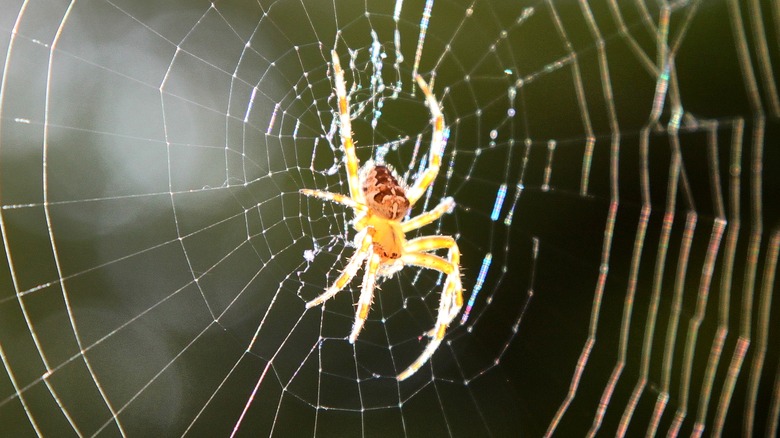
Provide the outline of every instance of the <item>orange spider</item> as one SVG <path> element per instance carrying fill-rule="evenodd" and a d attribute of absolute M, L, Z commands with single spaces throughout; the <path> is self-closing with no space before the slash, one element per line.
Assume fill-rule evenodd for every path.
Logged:
<path fill-rule="evenodd" d="M 452 237 L 436 235 L 418 237 L 407 242 L 405 234 L 431 223 L 454 208 L 455 203 L 452 197 L 444 198 L 434 209 L 404 221 L 402 220 L 435 179 L 440 169 L 443 145 L 444 119 L 438 103 L 425 81 L 417 74 L 416 81 L 424 94 L 432 117 L 433 130 L 427 168 L 411 187 L 407 188 L 389 167 L 368 161 L 360 170 L 352 138 L 351 119 L 343 71 L 335 49 L 332 53 L 336 95 L 338 100 L 340 120 L 339 130 L 345 156 L 349 196 L 325 191 L 302 189 L 301 193 L 341 204 L 353 209 L 356 217 L 352 224 L 357 232 L 355 239 L 357 249 L 338 278 L 320 295 L 306 304 L 307 309 L 322 304 L 343 289 L 352 279 L 365 261 L 366 267 L 352 332 L 349 337 L 350 344 L 355 342 L 367 318 L 372 300 L 377 277 L 390 277 L 405 266 L 410 265 L 436 270 L 446 275 L 435 325 L 426 335 L 432 339 L 417 359 L 396 377 L 399 381 L 408 378 L 430 359 L 443 340 L 447 328 L 459 312 L 463 304 L 459 262 L 460 256 L 458 245 Z M 447 259 L 428 253 L 439 249 L 448 249 Z"/>

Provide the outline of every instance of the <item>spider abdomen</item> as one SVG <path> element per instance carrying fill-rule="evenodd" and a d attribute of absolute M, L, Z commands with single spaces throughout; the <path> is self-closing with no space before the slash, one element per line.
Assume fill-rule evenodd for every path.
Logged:
<path fill-rule="evenodd" d="M 369 168 L 364 176 L 362 189 L 368 206 L 374 213 L 387 219 L 400 221 L 407 213 L 410 207 L 410 203 L 406 196 L 405 188 L 401 185 L 388 167 L 383 165 L 377 165 Z"/>

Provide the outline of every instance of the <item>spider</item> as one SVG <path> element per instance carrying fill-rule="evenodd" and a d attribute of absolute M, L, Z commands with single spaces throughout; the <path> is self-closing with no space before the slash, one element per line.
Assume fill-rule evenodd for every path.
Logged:
<path fill-rule="evenodd" d="M 428 361 L 442 342 L 447 328 L 459 312 L 463 304 L 460 270 L 460 252 L 454 237 L 438 235 L 424 236 L 406 241 L 405 234 L 431 223 L 452 210 L 456 204 L 452 197 L 446 197 L 433 209 L 408 219 L 403 220 L 435 179 L 440 168 L 443 149 L 444 118 L 438 103 L 427 84 L 419 74 L 416 81 L 424 94 L 432 117 L 433 130 L 427 168 L 410 187 L 405 186 L 390 167 L 369 161 L 360 169 L 352 136 L 350 111 L 343 70 L 335 49 L 331 54 L 340 120 L 339 132 L 344 151 L 349 195 L 301 188 L 302 194 L 341 204 L 354 210 L 355 216 L 352 225 L 357 232 L 354 240 L 357 250 L 350 258 L 345 268 L 332 285 L 323 293 L 307 303 L 306 308 L 318 306 L 333 297 L 353 280 L 364 261 L 366 266 L 354 322 L 348 342 L 354 344 L 367 318 L 378 278 L 391 276 L 408 265 L 436 270 L 446 275 L 435 325 L 426 335 L 431 339 L 420 356 L 396 377 L 399 382 L 412 375 Z M 448 249 L 447 259 L 428 253 L 441 249 Z"/>

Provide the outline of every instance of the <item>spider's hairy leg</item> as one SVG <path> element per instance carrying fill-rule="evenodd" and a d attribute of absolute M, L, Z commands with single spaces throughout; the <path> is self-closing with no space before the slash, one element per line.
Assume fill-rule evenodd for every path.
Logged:
<path fill-rule="evenodd" d="M 423 236 L 408 241 L 404 246 L 404 255 L 403 260 L 405 264 L 411 264 L 439 271 L 447 275 L 443 293 L 440 302 L 440 312 L 446 310 L 448 324 L 458 313 L 463 304 L 462 290 L 463 291 L 460 275 L 460 251 L 455 239 L 450 236 Z M 437 249 L 448 249 L 448 257 L 446 261 L 440 257 L 425 253 Z M 455 294 L 451 296 L 447 295 L 447 288 L 453 286 Z M 453 301 L 450 303 L 445 302 L 445 297 Z"/>
<path fill-rule="evenodd" d="M 448 276 L 443 289 L 436 321 L 434 328 L 426 333 L 431 339 L 421 355 L 405 370 L 396 377 L 399 381 L 404 380 L 418 371 L 433 355 L 441 343 L 446 333 L 446 329 L 459 312 L 463 305 L 462 286 L 460 278 L 460 251 L 454 239 L 448 236 L 425 236 L 408 242 L 404 250 L 412 250 L 416 248 L 422 251 L 444 248 L 449 248 L 448 261 L 434 255 L 418 252 L 410 252 L 402 257 L 404 263 L 428 268 L 440 271 Z"/>
<path fill-rule="evenodd" d="M 445 214 L 451 212 L 455 205 L 455 200 L 451 197 L 445 197 L 434 209 L 409 219 L 401 224 L 402 231 L 405 233 L 422 227 L 435 221 Z"/>
<path fill-rule="evenodd" d="M 369 208 L 364 204 L 360 203 L 346 196 L 336 193 L 317 190 L 305 189 L 300 189 L 299 192 L 307 196 L 317 197 L 322 199 L 341 204 L 362 212 L 366 212 Z"/>
<path fill-rule="evenodd" d="M 339 276 L 331 286 L 327 288 L 325 292 L 314 299 L 306 303 L 306 308 L 310 308 L 321 304 L 331 298 L 345 287 L 357 273 L 360 266 L 369 254 L 372 241 L 372 236 L 366 230 L 357 236 L 360 240 L 360 246 L 350 259 L 347 265 Z"/>
<path fill-rule="evenodd" d="M 449 316 L 448 323 L 456 316 L 463 303 L 459 264 L 460 254 L 458 247 L 453 238 L 446 236 L 426 236 L 409 241 L 404 248 L 405 253 L 401 258 L 404 264 L 418 266 L 439 271 L 447 275 L 440 303 L 439 314 L 446 310 L 445 314 Z M 421 252 L 406 252 L 409 247 L 425 247 L 424 251 L 449 247 L 448 260 L 438 256 Z M 455 287 L 457 294 L 447 298 L 452 300 L 451 304 L 445 297 L 449 287 Z"/>
<path fill-rule="evenodd" d="M 381 259 L 379 255 L 374 253 L 369 257 L 363 280 L 361 292 L 357 308 L 353 329 L 349 338 L 349 342 L 354 344 L 359 334 L 363 327 L 368 315 L 373 297 L 373 294 L 376 283 L 376 278 Z"/>
<path fill-rule="evenodd" d="M 413 186 L 408 192 L 406 196 L 411 206 L 417 202 L 437 176 L 441 165 L 441 160 L 443 152 L 443 147 L 444 119 L 439 104 L 428 85 L 420 75 L 416 75 L 416 79 L 419 86 L 425 95 L 432 118 L 433 129 L 428 161 L 428 167 L 424 173 L 415 182 Z"/>
<path fill-rule="evenodd" d="M 404 252 L 413 255 L 417 253 L 423 253 L 438 249 L 449 249 L 448 259 L 445 263 L 457 270 L 459 269 L 458 263 L 460 254 L 454 238 L 449 236 L 430 235 L 432 236 L 423 236 L 407 241 L 404 247 Z M 441 264 L 431 261 L 426 261 L 423 263 L 434 263 L 434 265 L 418 265 L 437 270 L 449 275 L 449 272 L 444 270 Z"/>
<path fill-rule="evenodd" d="M 359 182 L 359 162 L 356 156 L 351 127 L 351 116 L 349 110 L 349 103 L 344 76 L 344 72 L 341 66 L 337 52 L 333 49 L 331 53 L 334 73 L 335 88 L 338 104 L 339 114 L 340 120 L 339 131 L 345 155 L 347 174 L 350 196 L 353 200 L 363 203 L 364 197 Z"/>

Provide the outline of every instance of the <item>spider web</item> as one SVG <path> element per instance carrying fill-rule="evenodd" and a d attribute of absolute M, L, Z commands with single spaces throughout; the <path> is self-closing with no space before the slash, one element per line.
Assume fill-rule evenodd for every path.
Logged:
<path fill-rule="evenodd" d="M 0 4 L 0 47 L 5 54 L 0 91 L 0 222 L 4 252 L 0 293 L 0 421 L 4 435 L 125 435 L 516 436 L 649 435 L 776 436 L 780 414 L 777 269 L 780 246 L 777 59 L 780 54 L 780 7 L 777 2 L 742 1 L 411 1 L 141 2 L 128 0 L 52 2 L 14 0 Z M 354 250 L 350 209 L 299 195 L 300 187 L 347 193 L 330 61 L 333 47 L 340 54 L 349 90 L 358 158 L 387 162 L 409 183 L 426 167 L 431 133 L 428 110 L 413 78 L 419 71 L 431 84 L 449 125 L 441 173 L 414 212 L 428 211 L 444 196 L 454 196 L 455 211 L 411 235 L 453 235 L 461 248 L 466 305 L 432 359 L 404 383 L 394 379 L 423 350 L 436 315 L 443 277 L 433 272 L 409 267 L 380 283 L 365 327 L 354 346 L 347 342 L 360 285 L 358 278 L 324 306 L 303 307 L 335 279 Z"/>

